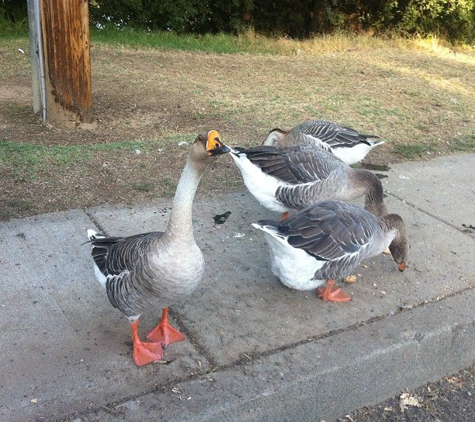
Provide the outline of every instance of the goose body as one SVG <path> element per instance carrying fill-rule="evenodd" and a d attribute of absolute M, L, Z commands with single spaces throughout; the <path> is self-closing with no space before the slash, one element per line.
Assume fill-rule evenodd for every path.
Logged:
<path fill-rule="evenodd" d="M 388 213 L 383 201 L 383 190 L 381 182 L 372 172 L 362 169 L 353 169 L 330 152 L 314 144 L 302 144 L 283 147 L 269 146 L 264 145 L 248 148 L 236 148 L 231 150 L 231 156 L 241 172 L 245 185 L 253 196 L 265 207 L 273 211 L 285 213 L 295 209 L 300 210 L 320 200 L 330 199 L 345 200 L 352 200 L 365 194 L 365 208 L 376 215 L 382 215 Z"/>
<path fill-rule="evenodd" d="M 191 146 L 185 167 L 178 183 L 169 220 L 165 231 L 144 233 L 126 237 L 108 237 L 89 229 L 87 234 L 92 247 L 95 274 L 98 280 L 105 289 L 110 302 L 126 316 L 131 324 L 134 349 L 134 362 L 139 366 L 159 360 L 163 357 L 162 345 L 167 345 L 175 341 L 183 340 L 184 336 L 168 324 L 168 306 L 192 293 L 203 277 L 205 265 L 202 253 L 194 240 L 192 222 L 192 203 L 201 178 L 208 166 L 221 154 L 229 152 L 229 148 L 222 144 L 218 132 L 213 130 L 198 136 Z M 141 342 L 137 332 L 140 315 L 144 312 L 156 308 L 163 308 L 162 318 L 156 328 L 149 333 L 148 337 L 152 342 Z"/>
<path fill-rule="evenodd" d="M 399 215 L 393 214 L 377 217 L 356 205 L 340 201 L 329 200 L 317 202 L 283 221 L 262 220 L 252 225 L 256 228 L 262 230 L 269 247 L 272 272 L 289 288 L 300 290 L 311 290 L 328 282 L 327 288 L 320 291 L 318 295 L 325 300 L 345 301 L 351 298 L 342 293 L 340 289 L 333 291 L 334 280 L 340 279 L 350 274 L 363 260 L 381 254 L 388 246 L 400 270 L 404 271 L 408 250 L 408 243 L 404 223 Z"/>
<path fill-rule="evenodd" d="M 340 125 L 331 121 L 323 120 L 308 120 L 294 127 L 288 131 L 277 128 L 270 131 L 263 145 L 274 145 L 281 146 L 312 143 L 319 145 L 335 154 L 336 156 L 349 165 L 354 164 L 364 159 L 367 154 L 376 146 L 384 143 L 378 136 L 363 134 L 350 127 Z"/>

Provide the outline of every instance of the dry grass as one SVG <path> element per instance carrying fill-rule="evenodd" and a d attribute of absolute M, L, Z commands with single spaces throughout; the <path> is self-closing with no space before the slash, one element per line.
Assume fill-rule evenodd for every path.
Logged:
<path fill-rule="evenodd" d="M 289 38 L 281 38 L 273 39 L 257 34 L 251 28 L 238 36 L 238 42 L 244 50 L 247 46 L 252 46 L 253 52 L 270 53 L 278 55 L 292 55 L 301 54 L 314 56 L 326 53 L 344 52 L 354 50 L 367 50 L 392 49 L 417 50 L 435 54 L 440 56 L 447 55 L 451 55 L 455 52 L 471 55 L 473 61 L 473 48 L 464 45 L 460 46 L 454 46 L 436 37 L 424 38 L 404 38 L 396 36 L 383 38 L 379 37 L 374 37 L 371 33 L 365 34 L 354 34 L 336 33 L 320 36 L 305 40 L 296 40 Z"/>
<path fill-rule="evenodd" d="M 87 158 L 74 163 L 64 162 L 60 171 L 53 171 L 55 165 L 46 163 L 43 170 L 32 177 L 7 148 L 0 151 L 0 206 L 3 219 L 109 202 L 133 203 L 172 193 L 187 150 L 178 146 L 180 140 L 191 141 L 198 132 L 213 127 L 222 131 L 225 142 L 242 146 L 260 143 L 269 130 L 277 126 L 288 128 L 308 118 L 324 118 L 352 126 L 364 132 L 378 134 L 388 142 L 373 151 L 368 160 L 375 164 L 387 164 L 406 159 L 424 159 L 460 151 L 475 151 L 474 115 L 475 111 L 475 55 L 470 52 L 454 52 L 438 43 L 383 40 L 370 37 L 351 37 L 335 36 L 327 39 L 298 42 L 283 39 L 272 42 L 279 47 L 280 55 L 223 54 L 114 47 L 92 43 L 92 57 L 95 128 L 87 130 L 45 128 L 31 112 L 31 82 L 27 40 L 0 42 L 0 59 L 2 63 L 0 102 L 0 142 L 7 146 L 21 142 L 46 146 L 78 145 L 86 149 L 92 145 L 110 144 L 109 151 L 89 149 Z M 214 171 L 214 176 L 225 180 L 224 189 L 241 186 L 240 178 L 227 157 L 222 157 Z M 135 154 L 136 147 L 147 152 L 140 155 Z M 17 52 L 20 47 L 28 54 Z M 125 146 L 118 141 L 129 141 Z"/>

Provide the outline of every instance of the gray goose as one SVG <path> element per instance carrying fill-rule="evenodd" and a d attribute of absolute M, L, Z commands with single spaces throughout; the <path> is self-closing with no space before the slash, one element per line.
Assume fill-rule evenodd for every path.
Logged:
<path fill-rule="evenodd" d="M 384 143 L 378 136 L 363 134 L 352 128 L 329 121 L 325 120 L 308 120 L 294 127 L 288 131 L 278 128 L 271 130 L 262 145 L 280 146 L 293 145 L 303 143 L 315 143 L 320 145 L 332 152 L 343 161 L 349 165 L 354 164 L 364 159 L 367 154 L 376 146 Z"/>
<path fill-rule="evenodd" d="M 140 366 L 161 360 L 163 356 L 162 346 L 185 339 L 183 335 L 168 324 L 168 306 L 191 293 L 197 287 L 203 276 L 205 264 L 202 254 L 194 239 L 192 221 L 192 203 L 201 178 L 208 166 L 220 155 L 231 151 L 221 141 L 218 131 L 212 130 L 198 136 L 192 145 L 175 193 L 171 214 L 165 232 L 156 232 L 144 233 L 126 237 L 108 237 L 89 229 L 87 234 L 92 247 L 95 273 L 98 280 L 105 289 L 111 304 L 125 314 L 131 326 L 133 345 L 133 358 L 136 365 Z M 154 308 L 163 308 L 162 316 L 156 328 L 149 333 L 147 337 L 151 342 L 141 341 L 138 334 L 139 317 L 143 312 Z"/>
<path fill-rule="evenodd" d="M 265 207 L 273 211 L 284 213 L 283 218 L 287 216 L 289 211 L 302 209 L 320 200 L 332 199 L 343 200 L 352 200 L 365 194 L 365 209 L 377 216 L 388 214 L 383 201 L 383 189 L 381 181 L 372 172 L 362 169 L 353 169 L 333 154 L 314 144 L 286 146 L 285 147 L 265 146 L 250 147 L 246 149 L 237 147 L 231 150 L 231 156 L 241 172 L 245 185 L 253 196 Z"/>
<path fill-rule="evenodd" d="M 341 201 L 329 201 L 317 202 L 283 221 L 262 220 L 252 226 L 263 231 L 270 250 L 272 272 L 289 288 L 300 290 L 310 290 L 327 283 L 326 287 L 317 289 L 318 296 L 324 300 L 339 302 L 352 299 L 339 289 L 334 289 L 335 280 L 340 279 L 350 274 L 364 259 L 378 255 L 388 247 L 400 271 L 404 271 L 408 250 L 408 242 L 404 222 L 399 215 L 393 214 L 377 217 L 356 205 Z"/>

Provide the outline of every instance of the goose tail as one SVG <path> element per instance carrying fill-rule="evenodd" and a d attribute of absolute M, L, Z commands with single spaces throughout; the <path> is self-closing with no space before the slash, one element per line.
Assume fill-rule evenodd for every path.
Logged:
<path fill-rule="evenodd" d="M 104 238 L 107 237 L 101 233 L 95 231 L 91 229 L 87 229 L 87 236 L 90 242 L 97 239 Z"/>

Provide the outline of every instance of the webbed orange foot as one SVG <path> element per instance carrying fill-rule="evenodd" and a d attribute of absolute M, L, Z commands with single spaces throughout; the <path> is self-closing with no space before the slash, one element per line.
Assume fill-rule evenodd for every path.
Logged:
<path fill-rule="evenodd" d="M 317 288 L 317 296 L 325 301 L 340 302 L 346 302 L 351 300 L 351 296 L 346 295 L 342 292 L 341 288 L 335 288 L 334 286 L 335 280 L 328 280 L 326 285 L 323 289 L 322 287 Z"/>
<path fill-rule="evenodd" d="M 162 317 L 157 325 L 147 336 L 148 339 L 153 342 L 160 343 L 165 346 L 175 342 L 184 340 L 185 336 L 177 330 L 170 325 L 168 319 L 168 307 L 163 309 Z"/>
<path fill-rule="evenodd" d="M 142 342 L 139 337 L 138 333 L 139 319 L 131 323 L 132 336 L 133 346 L 133 360 L 137 366 L 143 366 L 150 363 L 162 360 L 163 356 L 163 351 L 161 343 L 153 342 L 155 343 Z"/>

